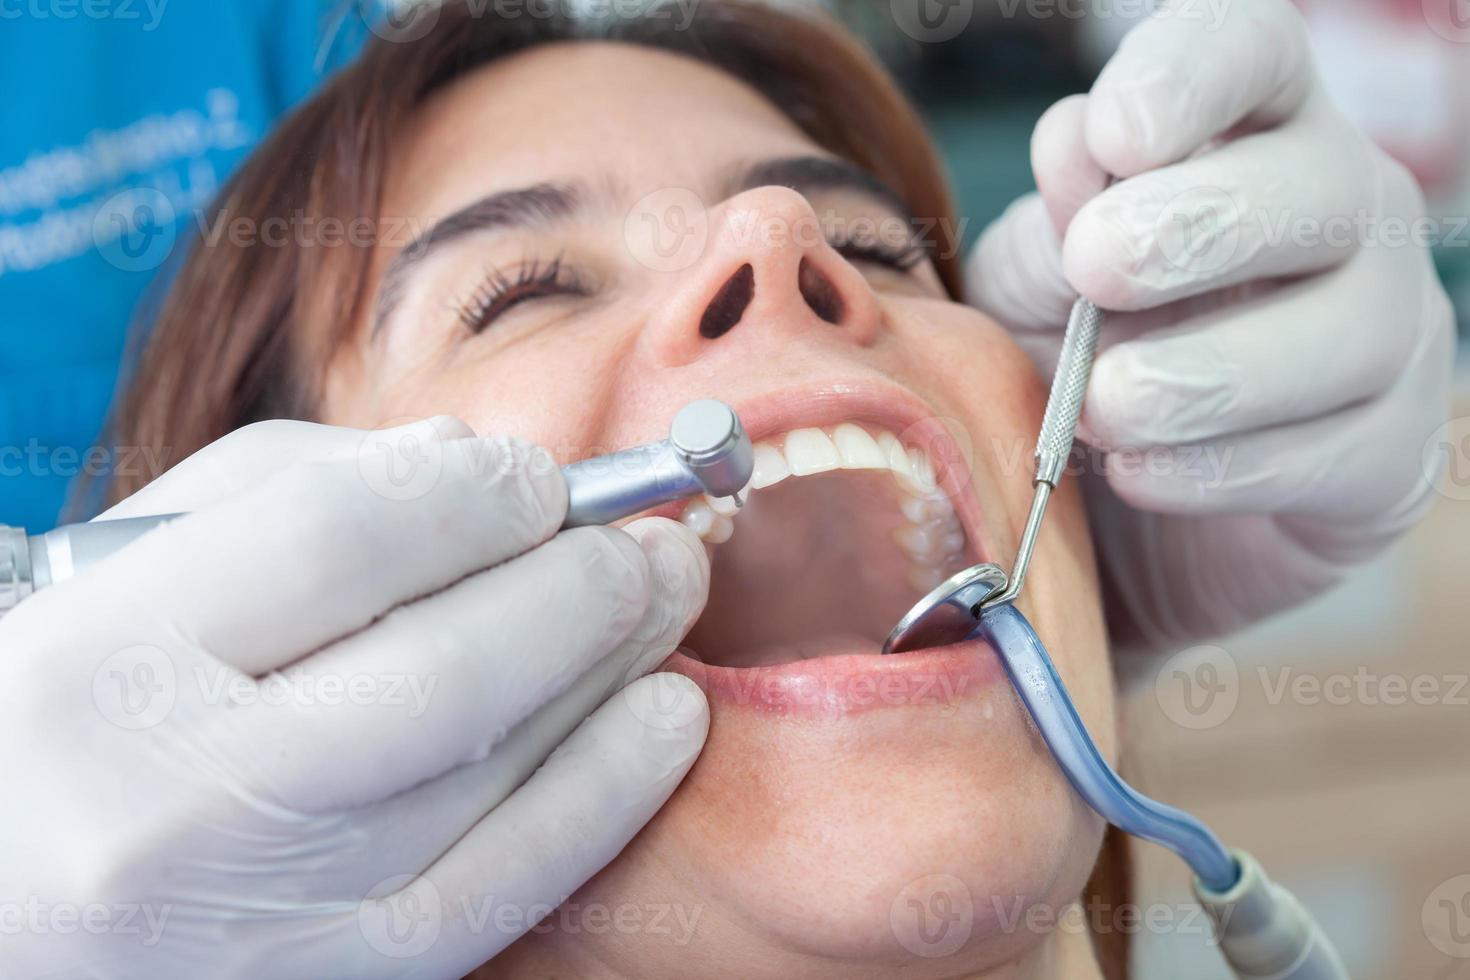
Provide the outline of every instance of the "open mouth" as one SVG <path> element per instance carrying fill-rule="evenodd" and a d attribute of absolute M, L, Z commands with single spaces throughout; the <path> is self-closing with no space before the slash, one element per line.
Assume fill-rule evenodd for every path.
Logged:
<path fill-rule="evenodd" d="M 796 428 L 755 443 L 755 470 L 743 509 L 728 499 L 695 498 L 684 506 L 681 519 L 713 549 L 710 597 L 704 613 L 686 639 L 685 651 L 709 667 L 740 668 L 768 667 L 827 657 L 878 653 L 891 628 L 917 600 L 948 576 L 980 560 L 943 480 L 936 478 L 936 462 L 922 446 L 907 445 L 890 429 L 864 421 L 850 421 L 827 427 Z M 941 472 L 953 464 L 939 460 Z"/>

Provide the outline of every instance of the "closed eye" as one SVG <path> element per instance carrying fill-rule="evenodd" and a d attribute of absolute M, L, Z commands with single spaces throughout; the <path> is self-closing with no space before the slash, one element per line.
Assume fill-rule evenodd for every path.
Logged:
<path fill-rule="evenodd" d="M 524 262 L 514 273 L 508 274 L 503 269 L 491 269 L 469 298 L 459 307 L 459 319 L 474 334 L 479 334 L 512 309 L 526 303 L 558 296 L 587 296 L 593 291 L 581 275 L 558 258 L 546 263 L 533 259 Z"/>
<path fill-rule="evenodd" d="M 908 273 L 923 263 L 928 257 L 927 249 L 916 240 L 895 244 L 869 238 L 835 236 L 830 241 L 831 247 L 849 261 L 873 264 L 902 273 Z"/>

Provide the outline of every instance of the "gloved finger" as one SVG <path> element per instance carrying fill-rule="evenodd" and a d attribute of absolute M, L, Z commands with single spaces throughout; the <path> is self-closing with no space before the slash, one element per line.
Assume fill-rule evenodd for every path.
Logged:
<path fill-rule="evenodd" d="M 339 950 L 322 951 L 336 956 L 326 973 L 367 977 L 463 976 L 487 961 L 563 903 L 573 892 L 616 857 L 668 799 L 697 758 L 708 731 L 708 706 L 696 683 L 676 674 L 658 674 L 639 680 L 603 705 L 566 740 L 520 790 L 484 818 L 423 874 L 405 868 L 406 883 L 389 878 L 392 893 L 363 902 L 355 921 L 342 927 L 342 946 L 362 952 L 345 972 Z M 382 953 L 384 941 L 393 943 L 388 955 Z"/>
<path fill-rule="evenodd" d="M 615 666 L 623 673 L 650 668 L 649 659 L 663 647 L 668 622 L 688 623 L 706 599 L 700 568 L 705 559 L 683 535 L 673 539 L 677 546 L 645 553 L 631 536 L 614 528 L 577 528 L 510 562 L 474 576 L 439 594 L 396 609 L 374 626 L 285 671 L 286 690 L 312 691 L 329 681 L 337 690 L 374 682 L 390 694 L 397 678 L 417 678 L 424 695 L 415 704 L 394 697 L 363 697 L 341 704 L 319 704 L 308 698 L 267 705 L 247 722 L 250 752 L 281 760 L 268 775 L 276 795 L 301 811 L 320 813 L 381 800 L 462 765 L 485 759 L 518 724 L 568 689 L 579 676 L 615 651 L 625 655 Z M 642 623 L 656 634 L 636 633 Z"/>
<path fill-rule="evenodd" d="M 1376 152 L 1362 135 L 1346 125 L 1329 105 L 1320 102 L 1285 126 L 1230 142 L 1206 154 L 1119 183 L 1085 205 L 1074 217 L 1063 244 L 1063 269 L 1073 288 L 1107 310 L 1139 310 L 1257 279 L 1287 277 L 1341 265 L 1358 247 L 1355 221 L 1368 210 L 1381 183 Z"/>
<path fill-rule="evenodd" d="M 1047 337 L 1064 326 L 1077 293 L 1062 272 L 1061 240 L 1053 226 L 1042 198 L 1036 193 L 1020 198 L 984 230 L 966 266 L 966 301 L 1014 331 L 1047 331 Z"/>
<path fill-rule="evenodd" d="M 407 462 L 424 444 L 470 438 L 475 435 L 467 424 L 451 416 L 437 416 L 392 428 L 368 431 L 290 420 L 270 420 L 243 427 L 196 452 L 128 498 L 104 512 L 98 520 L 190 512 L 208 506 L 262 482 L 289 467 L 303 462 L 351 459 L 381 451 L 401 454 Z"/>
<path fill-rule="evenodd" d="M 1141 310 L 1244 282 L 1311 273 L 1347 262 L 1359 245 L 1354 222 L 1369 208 L 1371 194 L 1382 184 L 1372 146 L 1324 104 L 1281 128 L 1233 141 L 1205 154 L 1115 185 L 1081 208 L 1063 242 L 1063 268 L 1069 283 L 1106 310 Z"/>
<path fill-rule="evenodd" d="M 1052 225 L 1058 236 L 1064 235 L 1072 219 L 1082 206 L 1107 188 L 1110 176 L 1093 157 L 1085 139 L 1089 99 L 1083 94 L 1062 99 L 1047 110 L 1036 125 L 1031 142 L 1031 162 L 1039 193 L 1045 202 Z"/>
<path fill-rule="evenodd" d="M 708 594 L 709 566 L 706 552 L 698 537 L 681 524 L 661 519 L 645 519 L 626 526 L 648 558 L 655 595 L 637 628 L 619 648 L 590 667 L 567 690 L 516 726 L 485 760 L 464 765 L 411 790 L 395 795 L 359 815 L 371 839 L 380 842 L 373 862 L 365 862 L 357 873 L 362 889 L 398 868 L 423 869 L 520 786 L 566 737 L 600 705 L 624 686 L 660 666 L 692 627 Z M 415 833 L 401 833 L 406 826 L 415 828 Z"/>
<path fill-rule="evenodd" d="M 1152 652 L 1180 645 L 1200 636 L 1219 636 L 1238 630 L 1261 616 L 1293 606 L 1325 590 L 1342 579 L 1343 566 L 1281 532 L 1284 519 L 1268 513 L 1225 513 L 1194 516 L 1186 520 L 1133 508 L 1115 497 L 1107 486 L 1089 483 L 1084 492 L 1100 562 L 1108 579 L 1127 586 L 1118 590 L 1117 618 L 1127 623 L 1128 642 L 1119 648 L 1117 671 L 1126 684 L 1150 678 L 1159 665 Z"/>
<path fill-rule="evenodd" d="M 1315 71 L 1303 18 L 1287 0 L 1232 0 L 1217 13 L 1205 11 L 1200 3 L 1165 7 L 1128 33 L 1093 85 L 1087 113 L 1086 138 L 1092 156 L 1107 172 L 1124 179 L 1183 160 L 1203 146 L 1239 126 L 1268 126 L 1292 117 L 1314 89 Z"/>
<path fill-rule="evenodd" d="M 401 482 L 393 480 L 386 455 L 293 466 L 253 489 L 159 527 L 55 589 L 92 597 L 96 609 L 113 611 L 84 627 L 96 631 L 100 650 L 119 634 L 169 649 L 183 637 L 225 663 L 254 676 L 277 669 L 367 625 L 397 605 L 437 591 L 469 575 L 523 553 L 552 536 L 563 522 L 567 504 L 565 480 L 547 452 L 510 439 L 474 439 L 422 445 L 426 454 Z"/>
<path fill-rule="evenodd" d="M 1123 501 L 1139 509 L 1170 514 L 1271 513 L 1335 526 L 1340 537 L 1401 531 L 1434 492 L 1424 475 L 1421 458 L 1424 443 L 1448 415 L 1453 336 L 1448 329 L 1419 332 L 1420 341 L 1399 381 L 1381 397 L 1304 421 L 1210 441 L 1197 445 L 1111 452 L 1106 459 L 1108 484 Z"/>
<path fill-rule="evenodd" d="M 1143 333 L 1104 351 L 1096 361 L 1081 420 L 1090 444 L 1105 448 L 1166 446 L 1198 443 L 1226 435 L 1305 420 L 1382 394 L 1398 379 L 1419 335 L 1404 306 L 1406 291 L 1393 285 L 1406 280 L 1391 265 L 1419 260 L 1410 250 L 1369 249 L 1344 266 L 1321 275 L 1259 289 L 1249 298 L 1220 306 L 1159 333 Z M 1127 323 L 1109 324 L 1117 330 L 1127 329 Z"/>

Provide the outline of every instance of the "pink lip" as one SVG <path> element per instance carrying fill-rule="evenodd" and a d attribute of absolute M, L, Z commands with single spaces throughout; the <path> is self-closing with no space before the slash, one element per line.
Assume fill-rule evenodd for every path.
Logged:
<path fill-rule="evenodd" d="M 989 687 L 1003 677 L 1003 667 L 993 650 L 981 639 L 950 646 L 894 656 L 866 653 L 830 656 L 765 667 L 731 668 L 705 664 L 677 651 L 663 664 L 663 669 L 690 677 L 722 708 L 742 708 L 770 716 L 832 719 L 890 707 L 948 707 Z"/>
<path fill-rule="evenodd" d="M 934 464 L 937 481 L 950 498 L 978 562 L 990 561 L 989 535 L 970 485 L 973 475 L 968 460 L 936 411 L 911 392 L 888 384 L 843 382 L 804 386 L 731 402 L 752 442 L 803 427 L 822 427 L 847 422 L 866 422 L 895 433 L 905 445 L 923 447 Z M 684 502 L 675 502 L 650 511 L 648 516 L 661 516 L 677 520 L 684 508 Z"/>

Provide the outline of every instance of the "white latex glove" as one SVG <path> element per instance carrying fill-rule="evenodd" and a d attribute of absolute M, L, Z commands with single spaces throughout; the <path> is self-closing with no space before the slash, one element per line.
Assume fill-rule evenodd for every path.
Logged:
<path fill-rule="evenodd" d="M 1072 301 L 1079 292 L 1113 314 L 1107 318 L 1079 434 L 1092 449 L 1086 469 L 1088 503 L 1118 637 L 1157 646 L 1229 631 L 1313 596 L 1339 580 L 1346 566 L 1379 552 L 1417 520 L 1433 496 L 1419 459 L 1424 442 L 1447 417 L 1454 342 L 1452 309 L 1425 248 L 1408 237 L 1425 208 L 1415 180 L 1335 111 L 1317 82 L 1303 21 L 1286 0 L 1233 0 L 1216 31 L 1194 3 L 1154 15 L 1130 33 L 1089 94 L 1066 99 L 1044 114 L 1033 136 L 1033 166 L 1040 194 L 1021 199 L 983 235 L 968 273 L 972 301 L 1009 328 L 1049 379 Z"/>
<path fill-rule="evenodd" d="M 461 422 L 440 419 L 378 434 L 284 422 L 251 427 L 205 449 L 106 516 L 191 511 L 76 576 L 25 601 L 0 622 L 0 764 L 6 795 L 0 810 L 0 974 L 8 977 L 457 978 L 494 956 L 615 856 L 673 792 L 702 746 L 709 716 L 700 690 L 685 678 L 664 674 L 633 680 L 658 665 L 683 635 L 707 597 L 708 564 L 700 542 L 668 520 L 556 533 L 566 510 L 566 486 L 547 453 L 504 440 L 477 440 Z"/>

